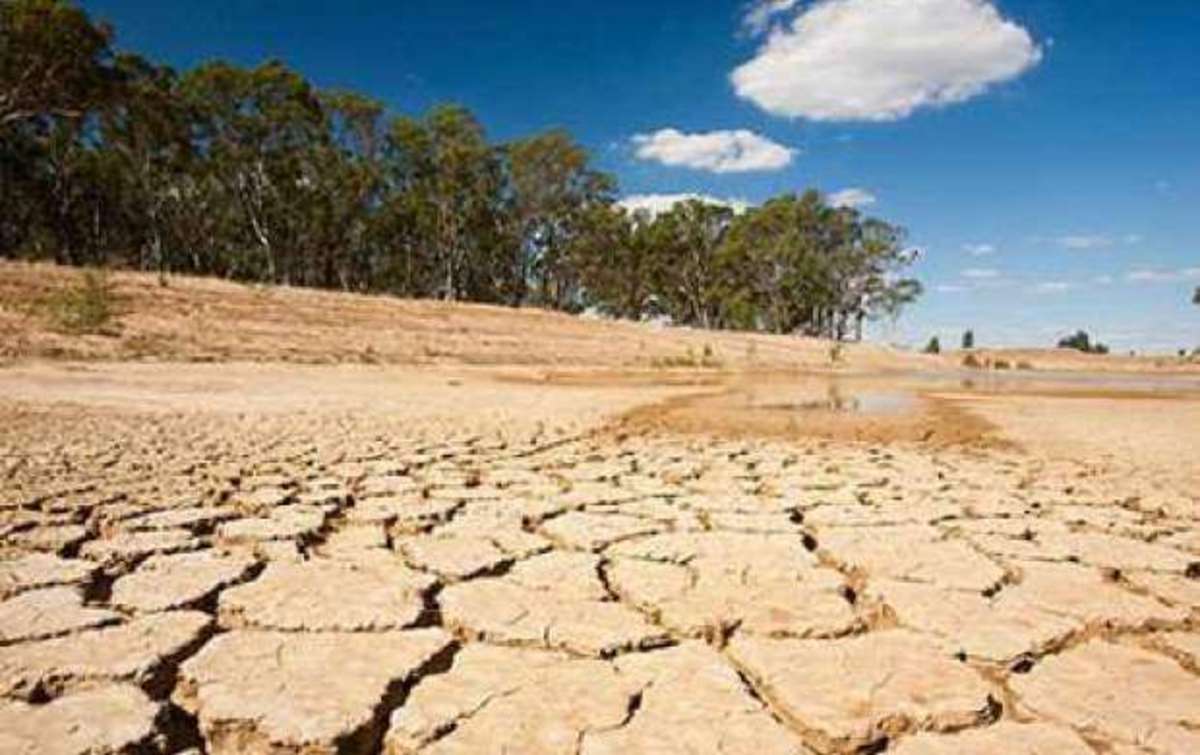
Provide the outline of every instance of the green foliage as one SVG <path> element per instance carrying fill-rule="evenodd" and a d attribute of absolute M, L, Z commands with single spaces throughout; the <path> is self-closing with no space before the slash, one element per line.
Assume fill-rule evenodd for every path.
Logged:
<path fill-rule="evenodd" d="M 733 327 L 752 328 L 778 333 L 804 333 L 842 340 L 853 332 L 860 337 L 864 320 L 894 317 L 923 290 L 917 281 L 900 277 L 899 273 L 915 259 L 912 252 L 904 247 L 904 230 L 878 220 L 861 216 L 855 209 L 831 207 L 815 190 L 800 196 L 788 195 L 774 199 L 734 219 L 720 251 L 722 268 L 726 272 L 728 308 L 745 318 L 728 323 Z"/>
<path fill-rule="evenodd" d="M 974 331 L 969 329 L 964 332 L 962 338 L 962 350 L 972 350 L 975 346 L 975 336 Z"/>
<path fill-rule="evenodd" d="M 2 0 L 0 4 L 0 129 L 32 122 L 50 116 L 78 119 L 108 95 L 111 71 L 105 66 L 111 55 L 109 47 L 112 32 L 105 26 L 93 24 L 86 14 L 72 3 L 55 0 Z"/>
<path fill-rule="evenodd" d="M 550 130 L 498 145 L 466 108 L 444 104 L 419 115 L 388 116 L 382 104 L 353 92 L 321 90 L 279 60 L 248 68 L 217 60 L 182 72 L 110 48 L 112 33 L 69 0 L 0 0 L 0 256 L 26 256 L 75 265 L 106 265 L 143 270 L 200 274 L 265 284 L 287 284 L 576 311 L 590 308 L 630 320 L 657 317 L 695 327 L 861 338 L 865 321 L 895 317 L 922 293 L 920 283 L 901 274 L 914 259 L 901 228 L 828 203 L 817 191 L 779 197 L 740 215 L 727 208 L 692 200 L 656 216 L 627 212 L 615 204 L 616 181 L 595 168 L 587 151 L 563 130 Z"/>
<path fill-rule="evenodd" d="M 924 353 L 929 354 L 940 354 L 941 350 L 940 339 L 936 336 L 932 336 L 924 349 Z"/>
<path fill-rule="evenodd" d="M 1057 345 L 1059 349 L 1073 349 L 1084 353 L 1101 354 L 1109 354 L 1109 349 L 1105 344 L 1098 342 L 1093 343 L 1088 333 L 1082 330 L 1078 330 L 1075 334 L 1060 339 Z"/>
<path fill-rule="evenodd" d="M 65 289 L 50 295 L 42 303 L 42 307 L 52 320 L 55 327 L 64 333 L 112 335 L 112 326 L 117 315 L 117 299 L 110 282 L 101 270 L 84 270 L 77 281 Z"/>

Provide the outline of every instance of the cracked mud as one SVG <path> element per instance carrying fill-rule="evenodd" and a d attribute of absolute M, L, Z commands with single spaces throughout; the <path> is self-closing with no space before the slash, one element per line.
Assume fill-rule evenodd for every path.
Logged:
<path fill-rule="evenodd" d="M 644 394 L 509 385 L 503 388 L 424 387 L 435 407 L 283 410 L 0 402 L 6 432 L 0 446 L 0 753 L 270 753 L 555 753 L 1162 753 L 1200 752 L 1200 545 L 1194 468 L 1168 472 L 1119 458 L 1033 452 L 1013 444 L 943 445 L 818 437 L 736 437 L 623 424 L 616 418 L 647 400 Z M 522 409 L 455 422 L 468 408 L 519 400 Z"/>

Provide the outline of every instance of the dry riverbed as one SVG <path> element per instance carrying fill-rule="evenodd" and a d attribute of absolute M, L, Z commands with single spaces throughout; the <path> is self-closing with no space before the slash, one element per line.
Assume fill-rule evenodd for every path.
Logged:
<path fill-rule="evenodd" d="M 27 364 L 0 370 L 0 747 L 2 753 L 610 753 L 1200 753 L 1200 392 L 1194 384 L 1042 377 L 988 382 L 961 376 L 811 377 L 654 371 L 636 374 L 362 366 Z"/>

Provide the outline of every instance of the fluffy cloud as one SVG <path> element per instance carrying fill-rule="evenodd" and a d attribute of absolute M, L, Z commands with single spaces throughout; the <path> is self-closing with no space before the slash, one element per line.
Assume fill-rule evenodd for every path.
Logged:
<path fill-rule="evenodd" d="M 829 204 L 834 207 L 841 207 L 856 208 L 867 207 L 873 205 L 877 202 L 877 197 L 869 191 L 859 188 L 852 187 L 830 194 L 828 198 Z"/>
<path fill-rule="evenodd" d="M 730 207 L 734 212 L 739 214 L 746 211 L 751 205 L 748 201 L 733 199 L 724 199 L 696 193 L 680 193 L 676 194 L 654 194 L 632 195 L 619 200 L 618 205 L 631 212 L 645 211 L 654 216 L 668 211 L 678 204 L 690 200 L 698 200 L 706 203 Z"/>
<path fill-rule="evenodd" d="M 638 159 L 660 162 L 665 165 L 691 168 L 720 174 L 730 173 L 780 170 L 793 162 L 796 150 L 781 145 L 748 130 L 728 130 L 689 134 L 673 128 L 666 128 L 653 133 L 634 135 L 633 141 Z"/>
<path fill-rule="evenodd" d="M 1015 78 L 1042 60 L 1042 52 L 1027 30 L 1004 17 L 986 0 L 821 0 L 795 16 L 791 23 L 775 27 L 754 57 L 730 75 L 737 94 L 776 115 L 822 120 L 888 121 L 906 117 L 919 108 L 961 102 L 983 93 L 990 85 Z M 764 24 L 776 14 L 769 13 Z"/>
<path fill-rule="evenodd" d="M 973 257 L 979 257 L 992 255 L 996 250 L 994 245 L 986 243 L 980 243 L 978 244 L 963 244 L 963 250 Z"/>

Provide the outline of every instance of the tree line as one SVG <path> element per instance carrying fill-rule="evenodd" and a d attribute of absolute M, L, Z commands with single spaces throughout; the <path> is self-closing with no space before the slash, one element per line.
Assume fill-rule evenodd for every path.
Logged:
<path fill-rule="evenodd" d="M 621 208 L 615 178 L 596 169 L 587 151 L 563 130 L 550 130 L 506 143 L 494 143 L 471 111 L 447 104 L 418 115 L 391 114 L 380 102 L 355 92 L 322 90 L 280 61 L 269 61 L 251 69 L 216 60 L 182 72 L 113 47 L 113 31 L 67 0 L 0 0 L 0 256 L 156 271 L 218 276 L 238 280 L 579 311 L 590 308 L 625 318 L 667 317 L 679 324 L 844 337 L 861 334 L 863 320 L 895 315 L 922 293 L 920 283 L 901 274 L 913 260 L 901 228 L 844 207 L 834 207 L 817 191 L 785 195 L 738 215 L 728 207 L 691 201 L 656 215 Z"/>

